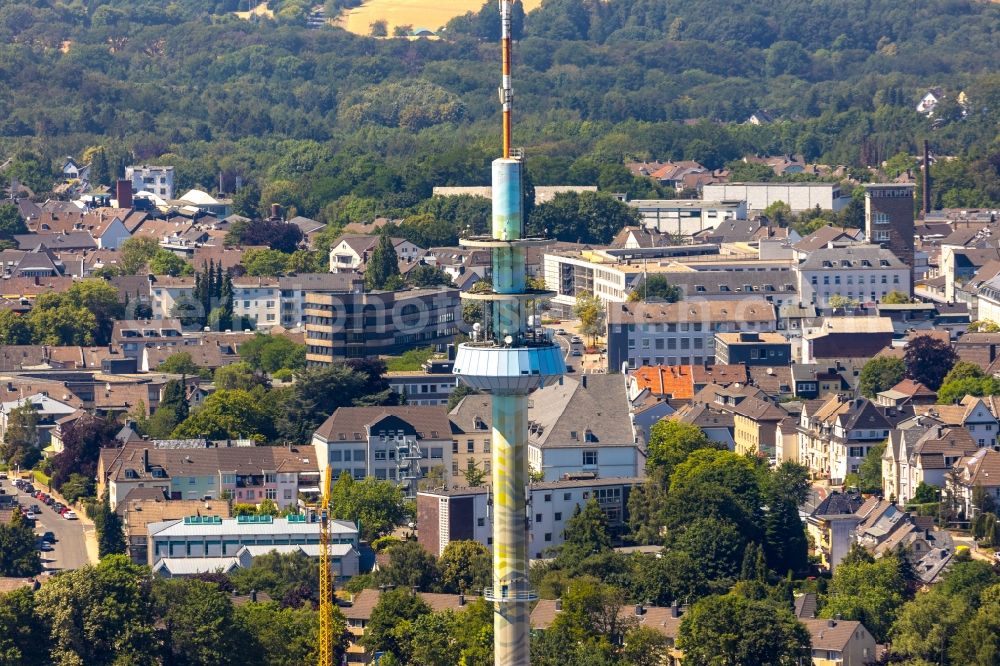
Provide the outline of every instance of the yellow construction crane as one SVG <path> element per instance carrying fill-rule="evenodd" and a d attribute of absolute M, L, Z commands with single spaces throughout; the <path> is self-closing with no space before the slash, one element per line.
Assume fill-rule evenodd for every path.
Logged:
<path fill-rule="evenodd" d="M 329 553 L 330 535 L 331 475 L 331 467 L 327 466 L 323 479 L 322 496 L 320 508 L 320 527 L 319 586 L 320 606 L 319 651 L 318 666 L 334 666 L 333 641 L 333 588 L 330 573 L 330 557 Z"/>

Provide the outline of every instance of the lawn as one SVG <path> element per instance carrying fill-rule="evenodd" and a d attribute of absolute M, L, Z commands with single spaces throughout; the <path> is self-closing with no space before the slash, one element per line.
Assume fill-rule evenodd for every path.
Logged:
<path fill-rule="evenodd" d="M 431 348 L 410 350 L 399 356 L 385 359 L 387 370 L 392 372 L 417 371 L 421 370 L 423 363 L 431 358 L 435 354 Z"/>

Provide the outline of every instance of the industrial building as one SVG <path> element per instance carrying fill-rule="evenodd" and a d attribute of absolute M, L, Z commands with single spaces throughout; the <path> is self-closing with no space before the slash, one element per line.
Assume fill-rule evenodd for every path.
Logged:
<path fill-rule="evenodd" d="M 823 210 L 841 211 L 850 201 L 850 197 L 843 194 L 839 183 L 806 182 L 790 183 L 766 182 L 748 182 L 746 183 L 721 183 L 704 185 L 702 195 L 705 200 L 718 201 L 744 201 L 748 211 L 761 211 L 779 201 L 789 205 L 793 213 L 808 211 L 818 207 Z"/>

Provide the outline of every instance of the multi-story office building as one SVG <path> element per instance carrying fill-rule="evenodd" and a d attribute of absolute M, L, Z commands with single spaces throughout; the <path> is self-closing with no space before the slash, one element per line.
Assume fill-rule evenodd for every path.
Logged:
<path fill-rule="evenodd" d="M 345 472 L 360 480 L 368 476 L 397 482 L 407 496 L 414 497 L 419 480 L 426 477 L 433 467 L 442 467 L 446 478 L 452 459 L 452 430 L 445 408 L 438 406 L 406 406 L 378 407 L 340 407 L 314 433 L 312 441 L 321 473 L 329 466 L 334 480 Z"/>
<path fill-rule="evenodd" d="M 866 184 L 865 189 L 865 233 L 869 242 L 876 243 L 889 250 L 911 269 L 914 265 L 914 200 L 915 184 Z"/>
<path fill-rule="evenodd" d="M 775 306 L 758 297 L 749 297 L 739 300 L 683 301 L 676 303 L 613 303 L 608 305 L 607 342 L 608 371 L 617 372 L 626 366 L 633 369 L 646 365 L 703 365 L 716 357 L 715 334 L 719 332 L 773 332 L 776 328 Z"/>
<path fill-rule="evenodd" d="M 833 246 L 814 250 L 797 265 L 796 271 L 801 302 L 814 304 L 820 307 L 830 307 L 831 298 L 837 296 L 858 304 L 875 304 L 894 291 L 910 294 L 911 269 L 890 250 L 874 245 L 842 245 L 830 244 Z"/>
<path fill-rule="evenodd" d="M 453 361 L 447 360 L 431 359 L 423 365 L 422 369 L 418 371 L 389 371 L 383 375 L 393 391 L 406 398 L 406 405 L 447 405 L 451 394 L 458 385 L 458 378 L 452 374 Z"/>
<path fill-rule="evenodd" d="M 447 287 L 395 291 L 345 294 L 307 292 L 304 306 L 306 323 L 307 364 L 311 366 L 327 365 L 345 358 L 359 358 L 398 354 L 417 347 L 440 346 L 451 342 L 458 330 L 461 314 L 458 290 Z"/>
<path fill-rule="evenodd" d="M 125 173 L 125 179 L 132 182 L 132 192 L 149 192 L 166 201 L 174 199 L 174 166 L 154 166 L 142 165 L 140 166 L 126 166 Z"/>
<path fill-rule="evenodd" d="M 562 544 L 566 523 L 578 508 L 595 498 L 607 517 L 611 534 L 620 534 L 627 524 L 628 497 L 633 487 L 642 483 L 642 479 L 632 477 L 576 480 L 562 480 L 530 484 L 528 488 L 528 553 L 531 558 L 542 558 L 549 555 L 549 550 Z M 476 540 L 492 549 L 492 530 L 490 508 L 490 491 L 486 488 L 459 488 L 451 490 L 421 491 L 417 496 L 418 542 L 430 553 L 438 557 L 452 540 Z"/>

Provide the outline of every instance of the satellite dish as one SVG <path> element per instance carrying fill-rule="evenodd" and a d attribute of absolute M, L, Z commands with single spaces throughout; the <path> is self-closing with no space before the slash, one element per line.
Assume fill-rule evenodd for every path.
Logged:
<path fill-rule="evenodd" d="M 513 340 L 512 336 L 508 335 L 506 335 L 504 339 L 504 341 L 507 345 L 511 345 L 513 341 Z"/>
<path fill-rule="evenodd" d="M 481 331 L 482 327 L 482 325 L 478 322 L 477 322 L 473 324 L 473 330 L 477 332 Z"/>

